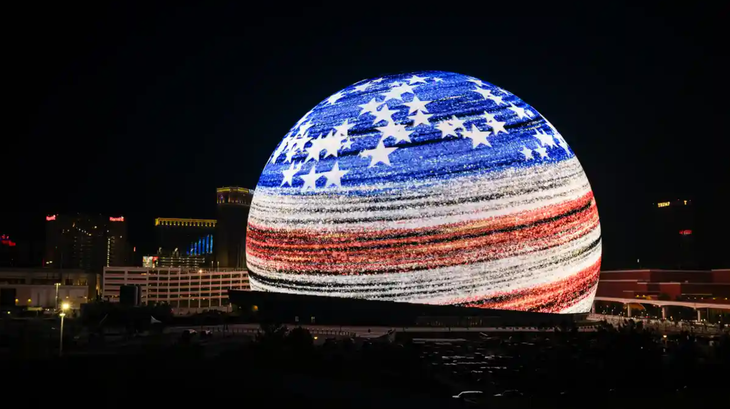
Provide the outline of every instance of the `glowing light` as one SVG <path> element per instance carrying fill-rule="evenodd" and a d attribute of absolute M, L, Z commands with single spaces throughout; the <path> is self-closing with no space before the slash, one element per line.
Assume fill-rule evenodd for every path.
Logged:
<path fill-rule="evenodd" d="M 684 229 L 686 230 L 680 230 L 679 233 L 681 235 L 690 235 L 692 234 L 692 230 L 688 229 Z"/>
<path fill-rule="evenodd" d="M 561 134 L 531 106 L 499 87 L 459 74 L 443 72 L 418 72 L 361 82 L 337 93 L 312 109 L 283 138 L 263 170 L 250 207 L 246 252 L 252 290 L 420 303 L 568 313 L 589 311 L 596 291 L 601 257 L 601 232 L 596 203 L 582 167 Z"/>
<path fill-rule="evenodd" d="M 659 208 L 666 207 L 670 206 L 670 202 L 659 202 L 658 204 L 657 202 L 657 207 Z"/>
<path fill-rule="evenodd" d="M 57 216 L 55 215 L 51 215 L 53 216 L 46 216 L 46 221 L 55 221 Z"/>
<path fill-rule="evenodd" d="M 122 216 L 120 217 L 111 217 L 108 219 L 112 222 L 124 222 L 124 217 Z"/>

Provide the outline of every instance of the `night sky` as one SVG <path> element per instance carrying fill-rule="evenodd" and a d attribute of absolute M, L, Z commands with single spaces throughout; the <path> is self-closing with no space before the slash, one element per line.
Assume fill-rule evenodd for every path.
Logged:
<path fill-rule="evenodd" d="M 511 91 L 538 110 L 556 126 L 577 154 L 593 187 L 602 221 L 605 268 L 634 268 L 646 213 L 653 202 L 682 198 L 693 199 L 701 218 L 696 230 L 714 267 L 729 267 L 730 152 L 725 61 L 728 48 L 721 27 L 728 19 L 728 10 L 694 5 L 626 8 L 602 1 L 563 9 L 517 1 L 511 9 L 487 2 L 477 8 L 446 2 L 437 7 L 414 1 L 382 11 L 387 2 L 357 2 L 331 7 L 309 5 L 284 11 L 284 3 L 253 9 L 236 1 L 232 6 L 188 7 L 31 4 L 5 10 L 4 54 L 6 107 L 1 152 L 4 170 L 0 231 L 21 240 L 43 240 L 45 214 L 79 212 L 123 215 L 129 221 L 131 243 L 149 250 L 153 243 L 152 229 L 154 217 L 215 217 L 215 187 L 226 185 L 254 187 L 267 159 L 287 130 L 316 103 L 355 81 L 385 74 L 422 70 L 446 70 L 474 76 Z"/>

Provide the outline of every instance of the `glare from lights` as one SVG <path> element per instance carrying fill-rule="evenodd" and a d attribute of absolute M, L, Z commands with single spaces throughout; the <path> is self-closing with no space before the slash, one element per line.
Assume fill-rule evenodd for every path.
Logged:
<path fill-rule="evenodd" d="M 361 81 L 322 101 L 293 126 L 271 156 L 262 173 L 251 204 L 246 250 L 252 290 L 417 303 L 565 313 L 589 312 L 596 291 L 601 258 L 601 231 L 596 203 L 587 178 L 577 158 L 556 128 L 528 104 L 502 88 L 459 74 L 444 72 L 420 72 Z"/>
<path fill-rule="evenodd" d="M 70 304 L 68 302 L 64 302 L 61 307 L 64 311 L 69 309 L 70 308 Z"/>

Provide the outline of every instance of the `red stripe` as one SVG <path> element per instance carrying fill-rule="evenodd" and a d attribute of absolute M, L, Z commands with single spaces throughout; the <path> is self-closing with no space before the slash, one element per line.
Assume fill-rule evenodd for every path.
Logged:
<path fill-rule="evenodd" d="M 345 274 L 388 272 L 404 272 L 414 269 L 446 267 L 505 258 L 541 250 L 567 243 L 586 234 L 596 228 L 599 222 L 593 195 L 589 192 L 580 198 L 547 207 L 505 216 L 428 228 L 401 230 L 392 229 L 363 232 L 335 232 L 320 233 L 310 230 L 293 230 L 271 229 L 251 223 L 246 244 L 250 262 L 255 267 L 264 267 L 287 271 Z M 521 225 L 530 225 L 541 221 L 544 223 L 509 231 L 499 231 Z M 415 237 L 396 237 L 405 233 L 420 233 Z M 566 217 L 558 217 L 572 211 L 576 212 Z"/>
<path fill-rule="evenodd" d="M 544 312 L 560 312 L 581 301 L 590 294 L 590 290 L 597 285 L 600 271 L 601 258 L 597 262 L 573 276 L 548 284 L 525 289 L 521 289 L 508 292 L 500 292 L 472 298 L 455 299 L 444 304 L 468 307 Z"/>

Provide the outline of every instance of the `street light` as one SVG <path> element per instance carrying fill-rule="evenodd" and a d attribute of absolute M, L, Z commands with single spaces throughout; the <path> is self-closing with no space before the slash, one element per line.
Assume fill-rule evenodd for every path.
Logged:
<path fill-rule="evenodd" d="M 61 307 L 62 311 L 59 315 L 61 319 L 60 330 L 59 352 L 59 356 L 61 356 L 63 351 L 63 335 L 64 323 L 65 311 L 69 309 L 70 307 L 69 303 L 68 302 L 64 302 Z"/>

